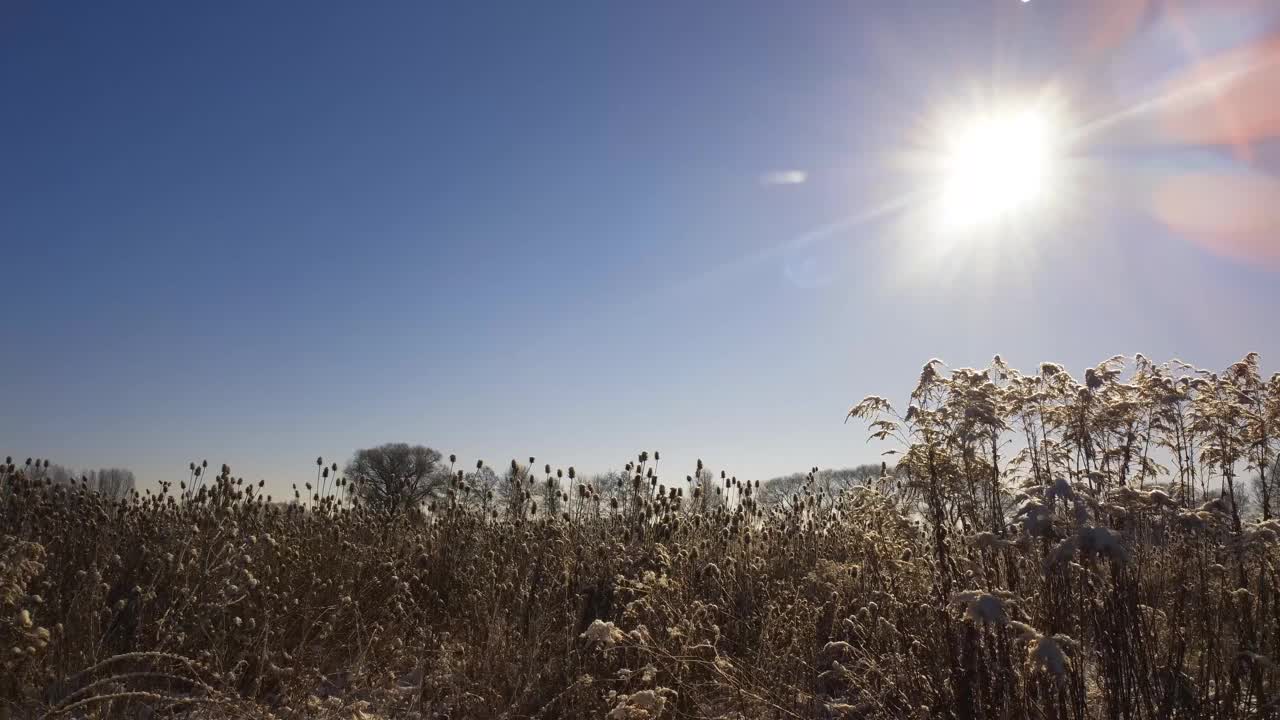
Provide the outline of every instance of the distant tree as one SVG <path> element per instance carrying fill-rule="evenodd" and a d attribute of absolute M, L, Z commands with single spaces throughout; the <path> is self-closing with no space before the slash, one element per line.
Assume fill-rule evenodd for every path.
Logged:
<path fill-rule="evenodd" d="M 421 505 L 424 501 L 440 492 L 448 483 L 448 467 L 441 464 L 442 456 L 439 451 L 422 445 L 410 445 L 406 443 L 390 443 L 374 448 L 358 450 L 346 468 L 345 474 L 359 496 L 369 507 L 392 514 Z"/>
<path fill-rule="evenodd" d="M 881 476 L 881 466 L 877 464 L 863 464 L 854 467 L 826 470 L 819 470 L 815 475 L 815 480 L 818 488 L 832 495 L 839 493 L 852 488 L 869 484 Z"/>
<path fill-rule="evenodd" d="M 870 484 L 881 477 L 882 467 L 876 464 L 864 464 L 847 468 L 819 470 L 812 473 L 798 473 L 772 478 L 763 484 L 760 500 L 763 505 L 775 505 L 782 502 L 804 487 L 811 477 L 813 482 L 811 488 L 813 492 L 822 492 L 830 496 L 837 495 L 852 488 Z M 885 468 L 886 473 L 892 475 L 892 468 Z"/>
<path fill-rule="evenodd" d="M 77 482 L 79 479 L 75 472 L 66 467 L 59 464 L 47 465 L 43 468 L 44 478 L 46 478 L 56 485 L 66 486 Z"/>
<path fill-rule="evenodd" d="M 632 508 L 646 499 L 652 497 L 656 485 L 648 474 L 648 468 L 642 473 L 635 464 L 630 464 L 623 470 L 611 469 L 605 472 L 593 475 L 588 478 L 588 483 L 592 485 L 600 495 L 606 511 L 612 511 L 615 507 L 620 510 Z"/>
<path fill-rule="evenodd" d="M 472 490 L 464 497 L 468 505 L 492 508 L 503 499 L 503 480 L 488 465 L 480 465 L 475 471 L 466 473 L 463 478 L 463 482 Z"/>
<path fill-rule="evenodd" d="M 128 469 L 118 468 L 104 468 L 88 473 L 89 484 L 101 494 L 112 499 L 124 499 L 136 486 L 136 479 L 134 473 Z"/>
<path fill-rule="evenodd" d="M 513 459 L 503 474 L 497 486 L 496 493 L 497 504 L 502 506 L 510 518 L 523 517 L 525 513 L 531 506 L 531 488 L 533 477 L 529 465 Z"/>
<path fill-rule="evenodd" d="M 604 498 L 606 503 L 615 499 L 620 503 L 624 501 L 630 478 L 627 472 L 616 470 L 608 470 L 608 471 L 590 476 L 587 481 L 596 488 L 597 492 Z"/>
<path fill-rule="evenodd" d="M 763 483 L 759 501 L 762 505 L 771 506 L 781 504 L 798 491 L 807 480 L 807 474 L 801 473 L 794 473 L 789 475 L 772 478 Z"/>
<path fill-rule="evenodd" d="M 60 464 L 45 464 L 38 466 L 37 472 L 32 475 L 38 479 L 46 480 L 56 485 L 68 486 L 84 484 L 90 489 L 114 499 L 124 498 L 136 485 L 136 479 L 132 471 L 120 468 L 106 468 L 80 473 Z"/>
<path fill-rule="evenodd" d="M 548 517 L 555 517 L 563 511 L 564 500 L 563 495 L 564 491 L 561 485 L 562 478 L 552 472 L 551 466 L 548 464 L 543 467 L 543 475 L 541 479 L 535 479 L 535 484 L 539 486 L 540 503 L 543 513 Z"/>
<path fill-rule="evenodd" d="M 708 512 L 728 504 L 727 482 L 720 478 L 721 474 L 707 467 L 703 467 L 699 460 L 699 466 L 692 475 L 686 476 L 685 482 L 690 499 L 689 507 L 700 512 Z"/>

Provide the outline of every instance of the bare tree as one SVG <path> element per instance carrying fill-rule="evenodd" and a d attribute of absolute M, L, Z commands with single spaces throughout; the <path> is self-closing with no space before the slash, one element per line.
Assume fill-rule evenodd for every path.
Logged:
<path fill-rule="evenodd" d="M 817 470 L 809 473 L 799 473 L 773 478 L 765 482 L 759 501 L 765 505 L 777 505 L 807 486 L 814 492 L 822 492 L 829 496 L 834 496 L 853 488 L 874 483 L 881 477 L 882 472 L 892 473 L 892 469 L 873 464 L 865 464 L 846 468 Z"/>
<path fill-rule="evenodd" d="M 360 498 L 371 507 L 393 514 L 419 505 L 445 487 L 447 483 L 447 468 L 441 465 L 442 454 L 438 451 L 422 445 L 410 445 L 406 443 L 389 443 L 381 446 L 357 451 L 346 467 L 346 477 L 353 483 Z"/>
<path fill-rule="evenodd" d="M 78 479 L 75 473 L 70 469 L 59 464 L 45 465 L 44 472 L 44 477 L 51 481 L 55 485 L 67 486 L 76 483 Z"/>
<path fill-rule="evenodd" d="M 505 483 L 491 467 L 480 463 L 474 471 L 465 473 L 458 471 L 457 475 L 461 478 L 459 502 L 469 507 L 476 508 L 481 508 L 487 511 L 492 509 L 505 500 L 504 487 Z"/>
<path fill-rule="evenodd" d="M 803 487 L 808 478 L 808 474 L 800 473 L 794 473 L 789 475 L 772 478 L 763 482 L 762 491 L 758 499 L 762 505 L 769 506 L 780 505 Z"/>
<path fill-rule="evenodd" d="M 32 476 L 62 486 L 71 486 L 82 485 L 113 499 L 123 499 L 136 485 L 136 478 L 131 470 L 120 468 L 105 468 L 80 473 L 60 464 L 46 463 L 36 465 L 38 471 Z"/>
<path fill-rule="evenodd" d="M 128 469 L 118 468 L 103 468 L 96 471 L 92 471 L 87 475 L 91 487 L 95 487 L 100 494 L 112 499 L 124 499 L 136 486 L 136 479 L 134 473 Z"/>

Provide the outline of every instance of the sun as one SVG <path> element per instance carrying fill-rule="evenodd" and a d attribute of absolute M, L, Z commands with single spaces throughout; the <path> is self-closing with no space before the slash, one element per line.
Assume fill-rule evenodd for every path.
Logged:
<path fill-rule="evenodd" d="M 900 258 L 896 274 L 904 285 L 946 285 L 948 280 L 975 287 L 1029 277 L 1028 271 L 1070 247 L 1065 230 L 1091 221 L 1089 183 L 1095 172 L 1081 146 L 1069 95 L 1055 86 L 1002 91 L 975 85 L 963 96 L 944 100 L 912 126 L 903 151 L 895 155 L 902 201 L 888 234 Z"/>
<path fill-rule="evenodd" d="M 941 179 L 941 219 L 945 228 L 952 230 L 973 231 L 986 229 L 993 225 L 1031 219 L 1051 198 L 1058 144 L 1057 127 L 1051 112 L 1042 106 L 1018 107 L 1014 106 L 978 112 L 950 124 L 944 132 L 940 161 Z"/>

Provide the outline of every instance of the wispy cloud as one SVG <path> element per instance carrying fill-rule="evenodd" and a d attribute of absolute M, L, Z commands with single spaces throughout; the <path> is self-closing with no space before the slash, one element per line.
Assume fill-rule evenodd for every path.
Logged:
<path fill-rule="evenodd" d="M 780 185 L 790 185 L 801 184 L 806 182 L 808 176 L 806 171 L 800 170 L 781 170 L 763 174 L 760 178 L 760 183 L 767 186 Z"/>

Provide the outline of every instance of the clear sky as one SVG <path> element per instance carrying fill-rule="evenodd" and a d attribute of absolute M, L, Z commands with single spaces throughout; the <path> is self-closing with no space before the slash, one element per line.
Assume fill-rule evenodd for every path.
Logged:
<path fill-rule="evenodd" d="M 277 488 L 310 476 L 316 455 L 344 463 L 354 449 L 386 441 L 418 442 L 500 466 L 516 456 L 591 471 L 620 466 L 640 450 L 661 450 L 666 474 L 684 477 L 697 457 L 746 478 L 878 459 L 862 428 L 841 423 L 848 406 L 870 392 L 900 399 L 931 356 L 955 366 L 982 365 L 996 352 L 1020 368 L 1054 359 L 1076 372 L 1118 352 L 1220 367 L 1255 349 L 1271 371 L 1280 363 L 1280 24 L 1272 1 L 1014 0 L 851 2 L 52 2 L 0 1 L 0 329 L 0 454 L 47 457 L 72 467 L 133 467 L 145 482 L 184 476 L 187 461 L 205 458 Z M 957 240 L 931 220 L 937 126 L 1010 99 L 1055 107 L 1061 148 L 1048 207 Z"/>

